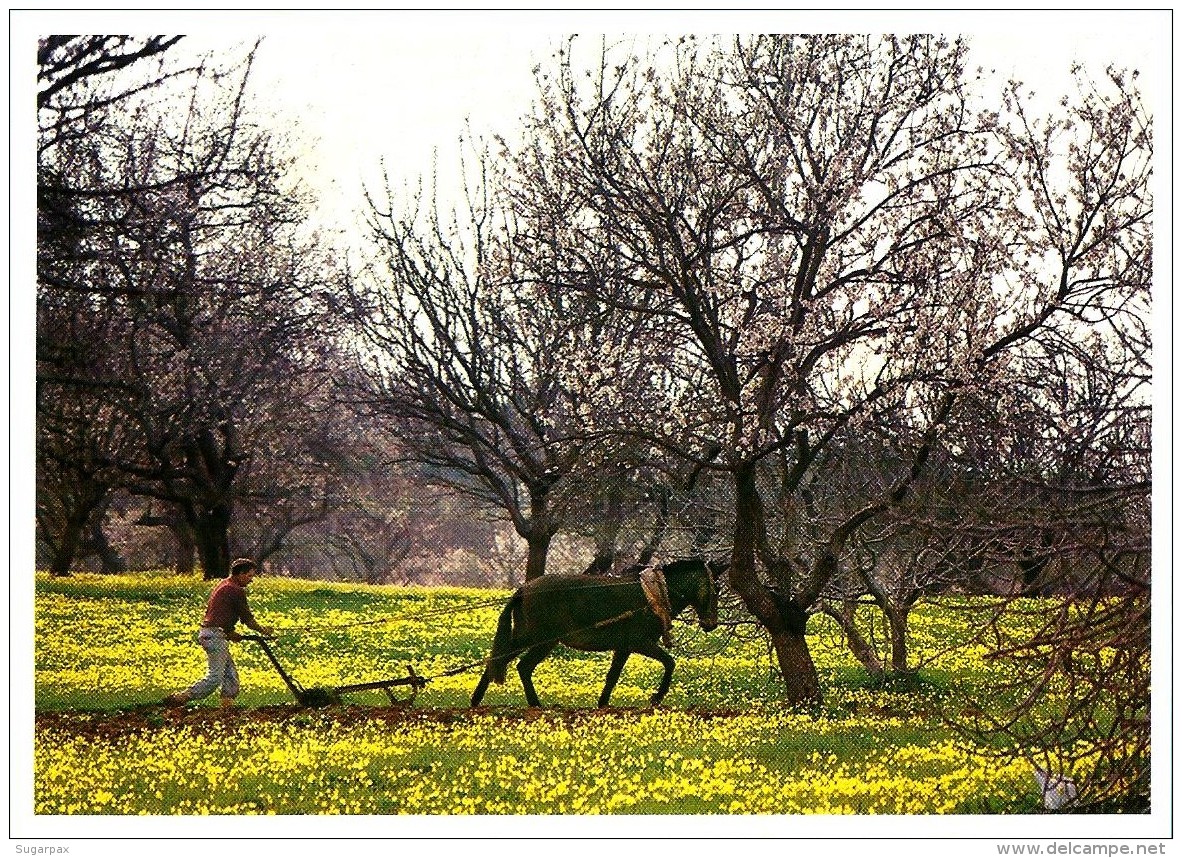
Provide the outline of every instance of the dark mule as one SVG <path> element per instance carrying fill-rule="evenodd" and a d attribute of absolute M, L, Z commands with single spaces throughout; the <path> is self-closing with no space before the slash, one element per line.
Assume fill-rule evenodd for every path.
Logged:
<path fill-rule="evenodd" d="M 535 667 L 560 643 L 584 651 L 613 651 L 614 655 L 598 705 L 605 708 L 627 660 L 633 652 L 657 660 L 664 666 L 664 674 L 650 704 L 659 705 L 670 685 L 675 660 L 657 643 L 663 631 L 662 623 L 647 600 L 639 579 L 640 566 L 622 575 L 544 575 L 526 583 L 513 594 L 500 616 L 489 660 L 471 699 L 471 706 L 479 706 L 490 682 L 504 683 L 508 666 L 519 655 L 518 670 L 529 706 L 540 706 L 531 676 Z M 726 566 L 689 558 L 663 566 L 672 617 L 692 605 L 703 629 L 710 632 L 717 624 L 717 589 L 715 578 Z"/>

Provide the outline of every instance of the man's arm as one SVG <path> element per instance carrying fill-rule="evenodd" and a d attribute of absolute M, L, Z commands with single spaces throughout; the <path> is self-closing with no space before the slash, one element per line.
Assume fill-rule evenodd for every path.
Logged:
<path fill-rule="evenodd" d="M 259 624 L 252 619 L 252 620 L 248 622 L 244 620 L 244 624 L 256 631 L 263 637 L 273 637 L 274 631 L 272 627 Z"/>
<path fill-rule="evenodd" d="M 250 609 L 246 599 L 245 594 L 243 594 L 242 601 L 240 608 L 240 618 L 244 625 L 257 632 L 264 637 L 272 637 L 274 632 L 272 627 L 262 625 L 258 622 Z"/>

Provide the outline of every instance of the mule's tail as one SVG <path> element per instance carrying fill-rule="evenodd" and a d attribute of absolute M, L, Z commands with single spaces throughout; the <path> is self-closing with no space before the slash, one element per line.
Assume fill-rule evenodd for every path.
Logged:
<path fill-rule="evenodd" d="M 499 619 L 488 664 L 488 670 L 493 682 L 500 684 L 505 681 L 508 665 L 512 658 L 512 614 L 522 600 L 522 593 L 519 588 L 509 600 L 502 612 Z"/>

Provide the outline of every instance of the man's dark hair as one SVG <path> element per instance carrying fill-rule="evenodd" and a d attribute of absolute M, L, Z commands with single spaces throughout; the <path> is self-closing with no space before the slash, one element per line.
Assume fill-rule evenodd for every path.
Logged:
<path fill-rule="evenodd" d="M 239 574 L 257 569 L 257 563 L 251 559 L 245 558 L 239 558 L 232 562 L 230 568 L 230 575 L 234 576 Z"/>

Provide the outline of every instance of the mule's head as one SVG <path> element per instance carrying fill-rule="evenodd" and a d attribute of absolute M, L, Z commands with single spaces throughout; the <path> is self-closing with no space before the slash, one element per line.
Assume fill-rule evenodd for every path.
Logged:
<path fill-rule="evenodd" d="M 700 626 L 706 631 L 712 631 L 717 625 L 718 585 L 714 570 L 718 566 L 697 558 L 674 561 L 662 567 L 673 604 L 675 614 L 686 607 L 692 607 L 697 615 Z"/>

